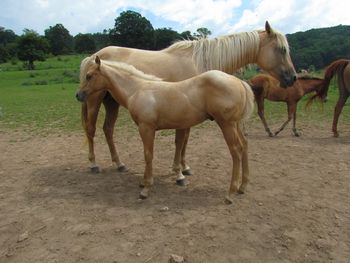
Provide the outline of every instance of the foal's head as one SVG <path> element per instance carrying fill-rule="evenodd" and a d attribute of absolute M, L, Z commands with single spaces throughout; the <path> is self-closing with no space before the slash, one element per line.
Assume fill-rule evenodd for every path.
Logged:
<path fill-rule="evenodd" d="M 292 85 L 296 80 L 296 73 L 293 64 L 291 60 L 289 50 L 289 46 L 286 37 L 282 34 L 272 29 L 268 22 L 266 22 L 265 27 L 265 31 L 261 32 L 260 49 L 259 51 L 257 64 L 266 71 L 280 81 L 282 87 L 287 87 Z"/>
<path fill-rule="evenodd" d="M 75 94 L 78 101 L 84 102 L 90 94 L 95 92 L 106 88 L 107 82 L 104 76 L 101 74 L 100 69 L 101 63 L 100 59 L 97 55 L 94 61 L 90 56 L 86 58 L 81 62 L 80 77 L 80 84 L 79 91 Z"/>

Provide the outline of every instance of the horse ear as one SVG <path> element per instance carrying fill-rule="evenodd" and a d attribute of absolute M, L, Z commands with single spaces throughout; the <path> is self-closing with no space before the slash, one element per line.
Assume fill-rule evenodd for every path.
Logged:
<path fill-rule="evenodd" d="M 101 65 L 101 61 L 99 57 L 100 56 L 96 56 L 95 61 L 96 65 L 97 63 L 99 67 Z"/>
<path fill-rule="evenodd" d="M 270 35 L 273 31 L 268 21 L 266 21 L 265 24 L 265 31 Z"/>

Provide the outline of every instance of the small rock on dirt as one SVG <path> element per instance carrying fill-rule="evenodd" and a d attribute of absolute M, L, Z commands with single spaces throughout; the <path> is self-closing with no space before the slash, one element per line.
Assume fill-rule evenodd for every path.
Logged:
<path fill-rule="evenodd" d="M 28 239 L 29 235 L 27 231 L 25 232 L 20 235 L 19 236 L 17 242 L 21 242 L 27 239 Z"/>

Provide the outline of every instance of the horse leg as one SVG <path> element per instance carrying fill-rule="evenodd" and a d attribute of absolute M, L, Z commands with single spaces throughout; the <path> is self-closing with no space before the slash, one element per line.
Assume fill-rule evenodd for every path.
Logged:
<path fill-rule="evenodd" d="M 173 165 L 173 170 L 176 174 L 177 175 L 176 184 L 183 186 L 185 185 L 185 176 L 183 175 L 180 162 L 181 160 L 182 151 L 184 146 L 184 142 L 186 137 L 187 129 L 177 129 L 176 132 L 175 143 L 176 147 Z"/>
<path fill-rule="evenodd" d="M 242 149 L 242 183 L 237 193 L 244 194 L 245 191 L 249 181 L 249 174 L 248 155 L 248 142 L 245 137 L 244 134 L 240 128 L 238 124 L 237 126 L 237 130 L 239 138 L 240 143 L 241 141 Z"/>
<path fill-rule="evenodd" d="M 186 129 L 185 132 L 184 140 L 181 152 L 181 160 L 182 170 L 182 174 L 188 176 L 192 175 L 191 169 L 190 168 L 186 163 L 186 150 L 190 133 L 190 129 Z"/>
<path fill-rule="evenodd" d="M 239 179 L 240 167 L 242 156 L 242 148 L 240 144 L 239 137 L 235 124 L 229 123 L 219 123 L 219 125 L 222 131 L 224 137 L 229 149 L 232 159 L 233 166 L 232 169 L 232 174 L 229 192 L 225 199 L 226 203 L 230 204 L 233 203 L 233 196 L 238 190 L 238 183 Z"/>
<path fill-rule="evenodd" d="M 340 94 L 339 98 L 336 105 L 334 109 L 334 114 L 332 128 L 333 136 L 335 137 L 339 137 L 339 134 L 337 130 L 337 126 L 340 114 L 342 110 L 342 109 L 346 102 L 349 95 L 350 94 Z"/>
<path fill-rule="evenodd" d="M 153 184 L 152 164 L 153 158 L 153 151 L 154 145 L 155 131 L 152 127 L 145 125 L 141 124 L 140 126 L 139 124 L 139 131 L 143 144 L 144 150 L 145 166 L 144 177 L 144 181 L 142 185 L 143 187 L 142 191 L 140 193 L 140 198 L 142 199 L 146 199 Z"/>
<path fill-rule="evenodd" d="M 113 136 L 115 124 L 118 116 L 119 109 L 119 105 L 109 94 L 104 98 L 103 102 L 106 112 L 105 119 L 103 127 L 103 129 L 110 152 L 112 161 L 113 162 L 115 163 L 117 167 L 117 171 L 121 172 L 125 172 L 128 170 L 124 163 L 121 162 L 117 151 L 113 140 Z"/>
<path fill-rule="evenodd" d="M 83 103 L 82 108 L 82 121 L 83 125 L 88 141 L 88 145 L 89 149 L 88 158 L 90 162 L 90 166 L 91 172 L 95 173 L 99 173 L 99 168 L 96 164 L 95 160 L 94 145 L 94 138 L 96 130 L 96 122 L 102 99 L 100 100 L 91 100 L 95 102 L 91 104 L 91 101 L 87 101 L 87 103 Z"/>
<path fill-rule="evenodd" d="M 289 104 L 287 105 L 288 109 L 288 117 L 287 121 L 283 123 L 281 127 L 275 132 L 275 136 L 277 136 L 285 127 L 291 120 L 293 115 L 293 111 L 294 112 L 296 108 L 296 104 Z"/>
<path fill-rule="evenodd" d="M 267 124 L 264 114 L 264 99 L 263 97 L 259 97 L 256 99 L 258 111 L 258 115 L 260 118 L 264 126 L 265 130 L 271 138 L 272 136 L 273 138 L 273 134 Z"/>
<path fill-rule="evenodd" d="M 292 129 L 294 136 L 299 137 L 300 135 L 301 134 L 297 131 L 296 126 L 296 107 L 294 108 L 293 117 L 293 127 Z"/>

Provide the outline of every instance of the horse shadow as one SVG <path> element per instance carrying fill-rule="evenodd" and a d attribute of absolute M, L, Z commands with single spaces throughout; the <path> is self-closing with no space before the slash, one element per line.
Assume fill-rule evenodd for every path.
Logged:
<path fill-rule="evenodd" d="M 221 187 L 213 185 L 202 185 L 197 186 L 195 182 L 195 175 L 190 176 L 189 181 L 191 182 L 186 186 L 179 186 L 175 184 L 175 175 L 169 172 L 161 174 L 155 172 L 154 179 L 154 185 L 151 191 L 149 198 L 145 200 L 140 200 L 139 195 L 140 189 L 139 184 L 144 174 L 131 169 L 127 172 L 120 173 L 114 168 L 103 169 L 100 173 L 94 174 L 83 168 L 72 164 L 67 166 L 52 166 L 42 167 L 34 171 L 29 186 L 26 190 L 25 194 L 31 200 L 41 202 L 79 202 L 90 205 L 98 204 L 99 206 L 110 207 L 119 207 L 139 209 L 142 207 L 152 208 L 160 208 L 164 206 L 189 210 L 200 207 L 205 207 L 216 206 L 223 203 L 225 190 Z"/>

